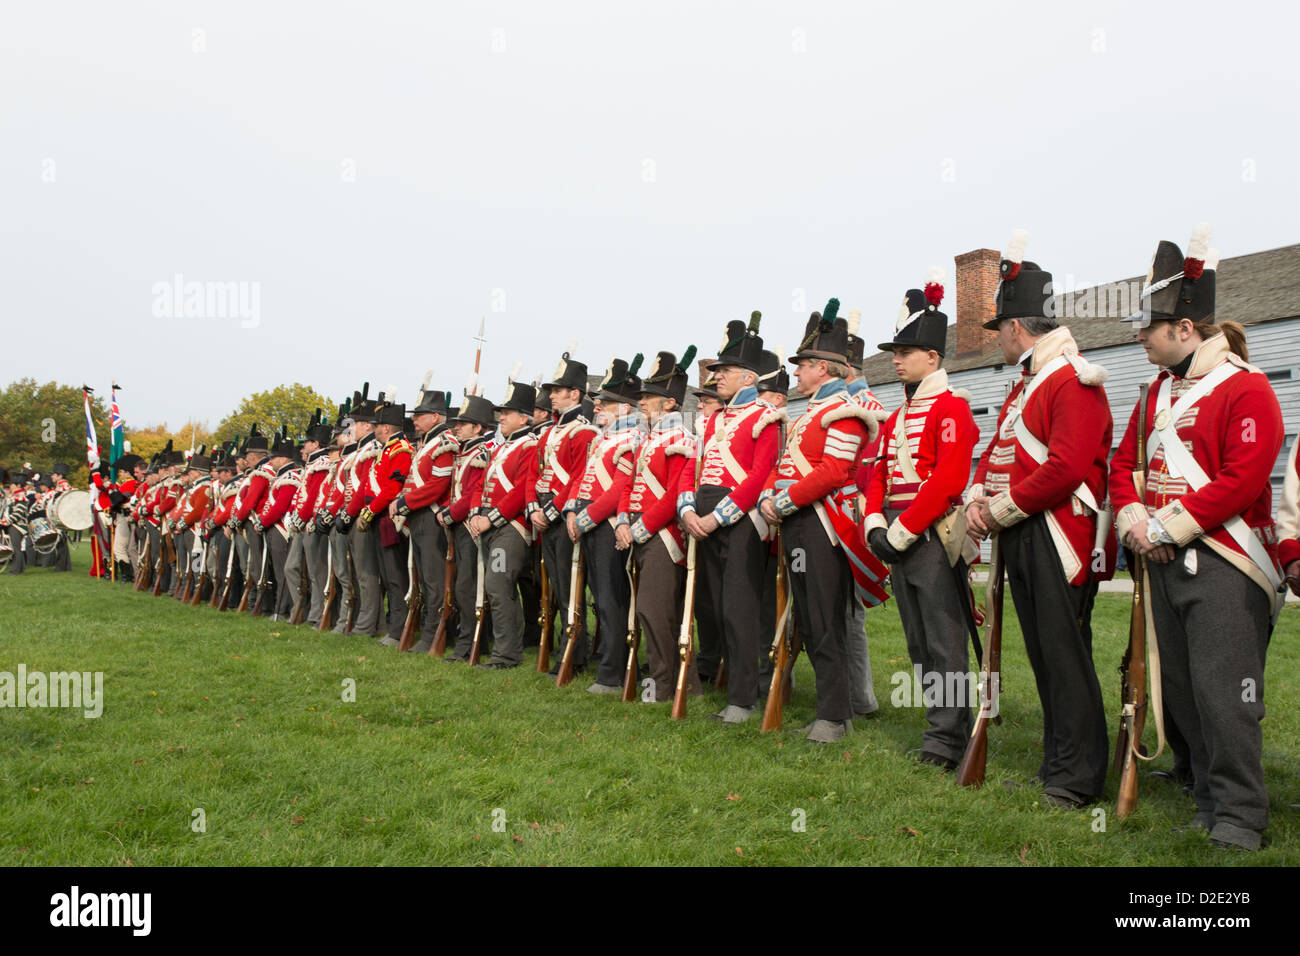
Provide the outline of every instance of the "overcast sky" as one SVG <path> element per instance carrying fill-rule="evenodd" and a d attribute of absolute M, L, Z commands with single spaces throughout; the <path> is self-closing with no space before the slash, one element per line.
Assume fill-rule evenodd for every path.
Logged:
<path fill-rule="evenodd" d="M 436 386 L 460 392 L 471 368 L 478 318 L 488 317 L 482 376 L 488 398 L 501 399 L 512 366 L 549 377 L 569 339 L 577 338 L 575 357 L 601 372 L 612 354 L 716 349 L 726 322 L 762 309 L 767 345 L 795 346 L 808 313 L 832 296 L 861 311 L 869 344 L 890 337 L 902 292 L 921 283 L 928 266 L 977 247 L 1001 248 L 1017 226 L 1030 230 L 1027 257 L 1080 286 L 1143 273 L 1159 238 L 1185 244 L 1194 224 L 1208 219 L 1225 258 L 1299 241 L 1297 8 L 1284 4 L 981 3 L 705 2 L 608 3 L 174 2 L 7 3 L 0 11 L 0 293 L 5 332 L 0 384 L 25 376 L 106 390 L 115 377 L 128 426 L 219 419 L 247 393 L 298 380 L 340 398 L 367 380 L 410 400 L 429 366 Z M 241 295 L 192 315 L 162 292 L 180 277 L 205 291 L 234 287 Z"/>

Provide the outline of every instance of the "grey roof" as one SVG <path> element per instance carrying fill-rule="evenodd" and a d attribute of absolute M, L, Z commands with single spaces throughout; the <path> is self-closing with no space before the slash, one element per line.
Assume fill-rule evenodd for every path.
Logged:
<path fill-rule="evenodd" d="M 1222 260 L 1216 273 L 1216 320 L 1235 321 L 1247 326 L 1300 316 L 1300 243 L 1284 247 Z M 1132 343 L 1133 327 L 1117 320 L 1137 310 L 1136 298 L 1145 277 L 1140 276 L 1057 296 L 1058 310 L 1082 351 Z M 978 354 L 956 358 L 956 324 L 948 326 L 944 367 L 950 372 L 1004 364 L 1001 350 L 993 340 Z M 887 351 L 868 358 L 863 372 L 869 385 L 897 382 Z"/>

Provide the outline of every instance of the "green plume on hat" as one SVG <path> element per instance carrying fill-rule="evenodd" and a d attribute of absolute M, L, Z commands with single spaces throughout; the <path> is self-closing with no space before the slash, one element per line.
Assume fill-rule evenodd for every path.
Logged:
<path fill-rule="evenodd" d="M 644 357 L 643 353 L 637 352 L 629 367 L 628 374 L 630 376 L 635 376 L 639 371 L 644 361 Z"/>
<path fill-rule="evenodd" d="M 697 348 L 693 343 L 688 347 L 682 358 L 678 363 L 676 367 L 680 372 L 688 372 L 693 361 L 697 353 Z"/>
<path fill-rule="evenodd" d="M 837 298 L 830 298 L 822 315 L 822 321 L 823 327 L 833 327 L 838 314 L 840 303 Z"/>
<path fill-rule="evenodd" d="M 761 321 L 761 312 L 756 310 L 751 312 L 751 315 L 748 326 L 748 330 L 750 334 L 757 334 L 759 330 Z"/>

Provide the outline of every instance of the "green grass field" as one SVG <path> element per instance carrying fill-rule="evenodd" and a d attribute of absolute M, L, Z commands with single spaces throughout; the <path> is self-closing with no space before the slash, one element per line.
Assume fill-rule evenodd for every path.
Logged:
<path fill-rule="evenodd" d="M 84 544 L 69 575 L 34 568 L 22 577 L 0 576 L 0 671 L 104 671 L 104 709 L 98 720 L 64 709 L 0 709 L 0 865 L 661 864 L 1215 865 L 1300 864 L 1300 774 L 1297 770 L 1300 615 L 1288 607 L 1270 648 L 1264 747 L 1271 802 L 1271 847 L 1256 855 L 1218 851 L 1199 833 L 1171 834 L 1194 814 L 1190 799 L 1169 785 L 1143 778 L 1138 812 L 1122 825 L 1114 816 L 1114 779 L 1099 813 L 1044 810 L 1033 788 L 1006 789 L 1004 780 L 1028 782 L 1041 754 L 1040 709 L 1008 598 L 1002 725 L 991 732 L 988 784 L 973 792 L 907 754 L 919 746 L 924 713 L 889 706 L 890 675 L 910 668 L 893 604 L 866 616 L 880 712 L 837 746 L 818 748 L 789 733 L 760 734 L 757 721 L 736 729 L 703 719 L 724 704 L 721 693 L 694 700 L 687 721 L 671 722 L 666 705 L 627 704 L 583 693 L 589 678 L 562 690 L 527 665 L 509 672 L 477 671 L 380 647 L 371 638 L 335 636 L 178 603 L 90 580 Z M 1096 656 L 1108 713 L 1117 713 L 1117 666 L 1127 635 L 1127 599 L 1103 596 L 1094 617 Z M 812 672 L 801 658 L 787 728 L 812 720 Z M 341 701 L 347 679 L 355 680 L 356 702 Z M 194 830 L 201 809 L 206 831 Z"/>

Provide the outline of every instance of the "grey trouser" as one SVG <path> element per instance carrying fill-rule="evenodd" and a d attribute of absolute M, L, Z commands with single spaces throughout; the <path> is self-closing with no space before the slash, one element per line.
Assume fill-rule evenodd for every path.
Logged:
<path fill-rule="evenodd" d="M 814 509 L 808 506 L 785 518 L 782 524 L 782 545 L 785 550 L 796 625 L 815 674 L 817 720 L 844 721 L 852 717 L 846 656 L 845 606 L 853 597 L 852 577 L 848 562 L 841 549 L 833 545 Z M 725 593 L 728 601 L 735 600 L 735 592 L 730 590 Z M 728 654 L 728 669 L 736 656 Z"/>
<path fill-rule="evenodd" d="M 455 634 L 454 648 L 448 657 L 457 660 L 468 660 L 471 652 L 476 624 L 475 613 L 477 595 L 478 549 L 477 544 L 463 523 L 454 525 L 454 537 L 457 567 L 455 592 L 456 604 L 459 610 L 457 630 Z"/>
<path fill-rule="evenodd" d="M 348 560 L 349 536 L 346 534 L 330 530 L 328 537 L 330 550 L 332 554 L 333 573 L 337 581 L 338 602 L 333 633 L 341 634 L 345 632 L 348 619 L 351 613 L 354 591 L 356 586 Z"/>
<path fill-rule="evenodd" d="M 1093 662 L 1090 619 L 1097 583 L 1069 586 L 1044 516 L 1040 513 L 1000 532 L 1000 549 L 1007 569 L 1008 581 L 1044 713 L 1044 756 L 1039 775 L 1045 792 L 1085 801 L 1101 795 L 1109 762 L 1109 741 L 1099 683 Z"/>
<path fill-rule="evenodd" d="M 398 534 L 396 543 L 390 546 L 380 546 L 381 577 L 387 597 L 387 616 L 383 619 L 386 623 L 387 636 L 399 641 L 404 627 L 408 609 L 406 595 L 409 586 L 408 543 L 404 535 Z"/>
<path fill-rule="evenodd" d="M 383 594 L 380 573 L 380 550 L 377 528 L 373 525 L 366 531 L 360 531 L 355 522 L 348 532 L 348 543 L 356 576 L 359 606 L 354 632 L 367 635 L 382 636 L 387 632 L 381 620 Z"/>
<path fill-rule="evenodd" d="M 637 612 L 649 673 L 654 682 L 654 700 L 662 702 L 673 699 L 680 670 L 679 638 L 682 620 L 686 572 L 685 567 L 674 562 L 661 538 L 657 534 L 646 543 L 634 545 L 633 557 L 638 571 Z M 693 653 L 687 670 L 687 692 L 693 694 L 700 694 L 700 683 Z"/>
<path fill-rule="evenodd" d="M 850 599 L 846 612 L 847 643 L 846 656 L 849 674 L 849 687 L 852 710 L 855 716 L 864 716 L 875 712 L 879 707 L 874 691 L 868 644 L 865 629 L 865 608 L 855 595 Z"/>
<path fill-rule="evenodd" d="M 410 545 L 423 599 L 423 607 L 420 638 L 421 643 L 431 644 L 436 633 L 445 592 L 446 540 L 446 531 L 433 513 L 426 508 L 412 513 L 408 516 L 407 527 L 410 532 Z"/>
<path fill-rule="evenodd" d="M 303 534 L 295 532 L 290 535 L 284 566 L 284 575 L 281 585 L 282 593 L 277 603 L 278 613 L 288 618 L 292 615 L 298 603 L 302 580 L 305 572 L 303 560 Z M 306 608 L 304 608 L 304 620 Z"/>
<path fill-rule="evenodd" d="M 1206 546 L 1197 543 L 1176 550 L 1173 563 L 1149 565 L 1151 611 L 1158 637 L 1165 704 L 1189 746 L 1197 809 L 1214 815 L 1213 836 L 1230 840 L 1241 831 L 1262 832 L 1268 825 L 1268 799 L 1262 765 L 1262 733 L 1265 657 L 1271 629 L 1269 600 L 1262 588 Z M 1194 555 L 1194 571 L 1187 566 L 1188 554 Z"/>
<path fill-rule="evenodd" d="M 491 609 L 494 640 L 490 663 L 518 664 L 522 661 L 524 624 L 523 612 L 518 593 L 518 580 L 531 556 L 530 545 L 513 525 L 508 524 L 482 535 L 481 542 L 484 549 L 485 591 Z"/>
<path fill-rule="evenodd" d="M 11 526 L 7 530 L 12 550 L 12 558 L 7 573 L 14 574 L 22 574 L 25 568 L 25 555 L 23 550 L 24 534 L 16 528 Z"/>
<path fill-rule="evenodd" d="M 952 760 L 960 761 L 973 728 L 972 707 L 976 700 L 967 698 L 972 688 L 967 626 L 961 602 L 967 596 L 958 592 L 957 582 L 938 536 L 928 529 L 903 555 L 901 562 L 890 566 L 892 590 L 905 634 L 910 660 L 921 672 L 922 701 L 926 702 L 927 727 L 922 738 L 922 750 Z M 899 512 L 886 510 L 886 519 L 892 523 Z"/>
<path fill-rule="evenodd" d="M 264 535 L 257 532 L 252 526 L 251 519 L 245 526 L 244 533 L 247 549 L 247 558 L 245 578 L 245 588 L 249 596 L 248 604 L 250 611 L 259 597 L 258 584 L 262 574 Z M 267 552 L 269 558 L 269 546 Z"/>
<path fill-rule="evenodd" d="M 743 516 L 735 524 L 717 529 L 697 545 L 697 579 L 703 564 L 708 572 L 696 582 L 697 593 L 707 593 L 709 606 L 722 613 L 720 622 L 725 645 L 728 704 L 741 707 L 755 707 L 758 699 L 758 667 L 763 576 L 770 545 L 760 538 L 756 526 L 748 516 Z M 697 494 L 698 514 L 708 515 L 729 490 L 705 485 Z M 825 719 L 848 719 L 846 712 L 842 717 Z M 818 531 L 825 538 L 819 522 Z"/>
<path fill-rule="evenodd" d="M 307 623 L 314 625 L 318 623 L 323 609 L 325 588 L 329 585 L 326 579 L 329 568 L 328 556 L 329 538 L 323 531 L 301 534 L 303 554 L 310 582 L 310 604 L 306 616 Z"/>

